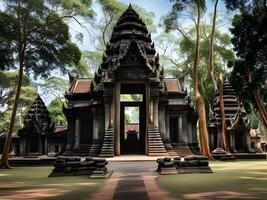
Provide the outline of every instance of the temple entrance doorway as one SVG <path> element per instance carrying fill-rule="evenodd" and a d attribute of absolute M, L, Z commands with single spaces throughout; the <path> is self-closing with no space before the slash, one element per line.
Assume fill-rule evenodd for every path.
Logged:
<path fill-rule="evenodd" d="M 245 152 L 245 143 L 246 143 L 245 139 L 246 139 L 244 134 L 245 132 L 245 130 L 239 130 L 239 131 L 235 133 L 235 147 L 237 152 Z"/>
<path fill-rule="evenodd" d="M 146 121 L 145 97 L 145 89 L 144 85 L 128 85 L 125 84 L 121 86 L 120 105 L 120 150 L 121 154 L 145 154 L 145 143 Z"/>

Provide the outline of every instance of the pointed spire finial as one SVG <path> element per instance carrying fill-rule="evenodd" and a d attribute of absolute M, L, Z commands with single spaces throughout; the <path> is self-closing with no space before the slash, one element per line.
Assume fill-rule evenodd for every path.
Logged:
<path fill-rule="evenodd" d="M 133 10 L 133 8 L 131 4 L 131 2 L 128 7 L 128 10 Z"/>
<path fill-rule="evenodd" d="M 39 99 L 37 100 L 42 100 L 38 92 L 36 100 Z"/>

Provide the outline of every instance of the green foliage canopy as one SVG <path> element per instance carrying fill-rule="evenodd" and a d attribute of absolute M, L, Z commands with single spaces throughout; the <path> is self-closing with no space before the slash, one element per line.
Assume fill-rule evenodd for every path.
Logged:
<path fill-rule="evenodd" d="M 18 74 L 14 72 L 10 72 L 0 71 L 0 133 L 3 132 L 7 132 L 9 127 L 10 120 L 12 108 L 15 98 L 15 90 L 16 84 L 18 80 Z M 23 119 L 28 109 L 37 96 L 37 92 L 35 88 L 32 87 L 29 78 L 26 76 L 24 76 L 22 88 L 22 92 L 20 96 L 18 110 L 16 117 L 15 126 L 14 132 L 15 132 L 20 128 L 22 127 L 23 123 Z"/>
<path fill-rule="evenodd" d="M 266 108 L 267 108 L 267 38 L 267 10 L 266 1 L 257 1 L 256 3 L 245 6 L 237 7 L 240 9 L 240 13 L 234 16 L 232 24 L 231 32 L 233 36 L 232 41 L 235 50 L 240 59 L 234 61 L 229 63 L 229 67 L 233 68 L 231 75 L 231 81 L 235 89 L 243 100 L 245 104 L 248 111 L 251 111 L 250 102 L 257 108 L 251 91 L 256 90 L 260 93 Z"/>

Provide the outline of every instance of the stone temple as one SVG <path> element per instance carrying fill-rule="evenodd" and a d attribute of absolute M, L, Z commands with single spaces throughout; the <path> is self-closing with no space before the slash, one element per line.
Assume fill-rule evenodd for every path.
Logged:
<path fill-rule="evenodd" d="M 173 78 L 164 78 L 164 72 L 159 63 L 159 56 L 156 52 L 150 35 L 144 23 L 130 5 L 127 10 L 122 14 L 115 26 L 100 65 L 93 79 L 84 79 L 76 78 L 71 81 L 70 87 L 65 96 L 69 103 L 63 110 L 68 122 L 67 128 L 55 127 L 43 102 L 39 96 L 30 108 L 25 120 L 24 126 L 18 133 L 19 137 L 13 136 L 12 155 L 29 156 L 38 156 L 42 155 L 55 156 L 60 154 L 67 155 L 110 157 L 128 154 L 135 154 L 153 156 L 183 156 L 198 152 L 198 140 L 196 132 L 197 114 L 191 104 L 184 86 L 183 79 Z M 251 141 L 250 129 L 245 110 L 228 81 L 224 85 L 224 99 L 228 138 L 232 154 L 241 153 L 255 153 L 255 146 L 260 153 L 260 144 L 256 133 Z M 221 134 L 221 113 L 217 96 L 214 103 L 212 116 L 209 125 L 209 135 L 210 147 L 213 155 L 224 156 Z M 0 134 L 0 151 L 2 151 L 6 134 Z M 135 115 L 134 120 L 129 120 L 129 114 Z"/>
<path fill-rule="evenodd" d="M 184 88 L 182 80 L 178 79 L 165 79 L 159 64 L 159 55 L 155 52 L 154 44 L 151 40 L 151 36 L 144 23 L 131 6 L 122 14 L 115 26 L 101 64 L 95 75 L 94 79 L 74 79 L 66 96 L 69 106 L 63 109 L 68 121 L 68 131 L 65 155 L 87 155 L 105 157 L 109 157 L 118 156 L 124 154 L 140 154 L 152 156 L 174 155 L 179 154 L 179 146 L 183 146 L 182 150 L 197 147 L 196 128 L 197 116 L 189 101 L 186 97 L 187 93 Z M 138 120 L 133 123 L 126 122 L 126 111 L 132 109 L 138 110 Z"/>
<path fill-rule="evenodd" d="M 226 80 L 223 85 L 223 98 L 225 110 L 226 128 L 227 138 L 229 145 L 229 151 L 234 155 L 238 154 L 262 152 L 261 148 L 257 147 L 257 143 L 254 142 L 252 133 L 247 114 L 243 105 L 228 80 Z M 219 98 L 219 94 L 217 94 L 213 106 L 213 111 L 210 118 L 209 129 L 209 136 L 210 148 L 214 157 L 221 156 L 226 153 L 224 149 L 223 143 L 222 132 L 222 117 L 220 107 Z"/>

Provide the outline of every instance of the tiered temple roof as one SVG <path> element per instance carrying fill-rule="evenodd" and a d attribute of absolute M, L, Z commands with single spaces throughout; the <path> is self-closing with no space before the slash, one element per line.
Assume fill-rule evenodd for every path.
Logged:
<path fill-rule="evenodd" d="M 20 135 L 24 135 L 30 133 L 37 134 L 41 134 L 43 135 L 52 133 L 54 128 L 54 125 L 47 109 L 43 101 L 39 95 L 38 96 L 34 102 L 32 104 L 29 110 L 26 115 L 23 128 L 18 131 L 19 136 Z"/>
<path fill-rule="evenodd" d="M 143 62 L 143 63 L 149 71 L 155 74 L 159 67 L 159 57 L 156 53 L 154 46 L 154 43 L 152 43 L 151 36 L 147 29 L 145 24 L 139 16 L 130 5 L 126 11 L 122 15 L 119 19 L 115 27 L 111 36 L 110 43 L 107 45 L 105 54 L 103 56 L 102 63 L 97 72 L 95 78 L 96 83 L 99 83 L 101 79 L 105 79 L 105 72 L 111 74 L 120 67 L 121 61 L 123 61 L 126 57 L 132 59 L 133 63 Z M 132 46 L 136 50 L 139 55 L 135 55 L 129 52 Z"/>
<path fill-rule="evenodd" d="M 91 79 L 75 79 L 72 83 L 71 87 L 70 88 L 69 92 L 74 94 L 89 93 L 91 91 L 92 87 L 93 84 Z"/>
<path fill-rule="evenodd" d="M 179 79 L 175 78 L 167 78 L 169 79 L 164 79 L 165 89 L 168 93 L 182 93 L 184 92 L 184 88 L 182 83 Z"/>
<path fill-rule="evenodd" d="M 250 126 L 249 125 L 246 114 L 246 112 L 242 104 L 239 100 L 236 94 L 229 81 L 227 79 L 224 83 L 223 88 L 223 98 L 225 110 L 225 114 L 227 129 L 229 130 L 237 128 L 237 124 L 241 121 L 244 125 L 246 127 Z M 214 112 L 210 122 L 212 127 L 213 126 L 221 126 L 222 123 L 221 118 L 222 120 L 220 105 L 219 99 L 219 95 L 217 92 L 215 99 L 215 101 L 213 107 L 213 112 Z"/>

